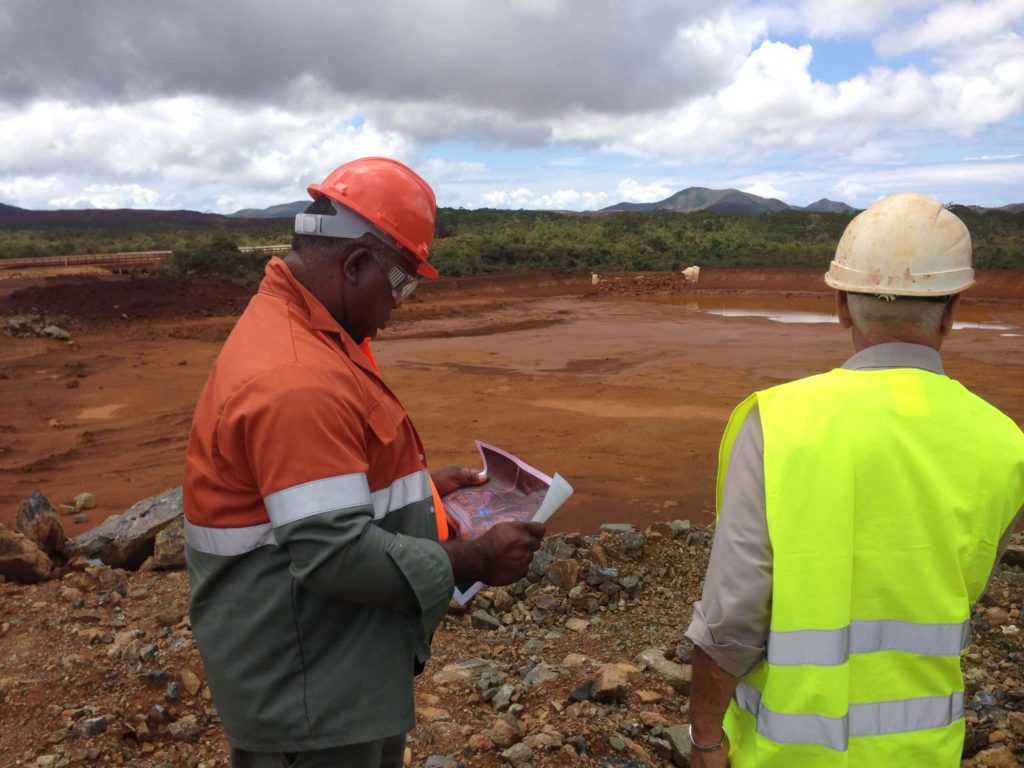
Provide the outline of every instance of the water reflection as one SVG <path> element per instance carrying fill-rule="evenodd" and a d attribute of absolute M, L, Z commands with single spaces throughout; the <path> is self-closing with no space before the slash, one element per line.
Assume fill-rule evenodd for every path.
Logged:
<path fill-rule="evenodd" d="M 789 324 L 837 324 L 838 319 L 834 311 L 834 299 L 830 296 L 780 296 L 761 295 L 757 296 L 670 296 L 653 298 L 657 303 L 666 303 L 707 314 L 725 317 L 761 317 L 774 322 Z M 1024 321 L 1024 316 L 1017 307 L 962 304 L 957 314 L 963 319 L 954 322 L 954 329 L 970 329 L 992 331 L 1016 331 Z M 1001 336 L 1014 337 L 1023 335 L 1019 333 L 1002 333 Z"/>
<path fill-rule="evenodd" d="M 702 311 L 708 314 L 729 317 L 763 317 L 775 322 L 786 323 L 838 323 L 838 317 L 834 314 L 800 311 L 787 311 L 740 309 L 707 309 Z"/>
<path fill-rule="evenodd" d="M 838 317 L 834 314 L 803 311 L 790 311 L 735 309 L 707 309 L 702 311 L 708 314 L 730 317 L 763 317 L 772 321 L 782 323 L 838 323 Z M 973 329 L 1007 331 L 1015 326 L 990 322 L 954 321 L 953 329 Z M 1005 336 L 1014 336 L 1020 334 L 1001 334 Z"/>

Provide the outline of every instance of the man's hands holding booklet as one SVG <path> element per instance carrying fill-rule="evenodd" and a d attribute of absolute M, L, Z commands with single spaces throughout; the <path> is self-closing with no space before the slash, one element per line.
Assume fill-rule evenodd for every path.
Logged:
<path fill-rule="evenodd" d="M 441 543 L 450 559 L 456 582 L 480 581 L 493 586 L 508 585 L 525 576 L 535 551 L 540 548 L 546 528 L 543 523 L 508 521 L 496 524 L 477 538 L 451 540 Z M 464 467 L 451 466 L 431 474 L 439 495 L 445 496 L 461 487 L 480 485 L 487 481 L 487 474 Z M 457 536 L 462 532 L 456 518 L 448 514 L 448 524 Z"/>

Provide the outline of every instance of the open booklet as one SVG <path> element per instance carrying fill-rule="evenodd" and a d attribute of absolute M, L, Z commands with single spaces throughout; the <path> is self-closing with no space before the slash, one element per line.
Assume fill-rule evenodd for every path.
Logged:
<path fill-rule="evenodd" d="M 557 473 L 551 477 L 530 466 L 517 457 L 497 447 L 477 440 L 476 442 L 488 480 L 482 485 L 461 488 L 443 497 L 442 501 L 448 514 L 458 525 L 460 538 L 475 538 L 482 535 L 495 524 L 506 521 L 531 521 L 546 522 L 551 516 L 573 493 L 573 488 Z M 484 584 L 477 582 L 465 590 L 455 589 L 454 597 L 460 605 L 465 605 Z"/>

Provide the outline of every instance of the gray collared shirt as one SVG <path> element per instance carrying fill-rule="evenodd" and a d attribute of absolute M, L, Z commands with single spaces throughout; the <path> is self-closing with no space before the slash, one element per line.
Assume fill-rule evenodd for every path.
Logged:
<path fill-rule="evenodd" d="M 704 651 L 722 668 L 739 677 L 754 668 L 763 659 L 770 625 L 773 556 L 767 527 L 763 458 L 764 438 L 758 409 L 756 404 L 745 417 L 731 451 L 720 513 L 701 600 L 694 604 L 692 619 L 685 636 Z M 931 347 L 905 343 L 888 343 L 873 346 L 857 352 L 841 366 L 849 370 L 874 370 L 896 368 L 916 368 L 945 375 L 939 352 Z M 1015 527 L 1016 519 L 1003 534 L 993 573 Z"/>

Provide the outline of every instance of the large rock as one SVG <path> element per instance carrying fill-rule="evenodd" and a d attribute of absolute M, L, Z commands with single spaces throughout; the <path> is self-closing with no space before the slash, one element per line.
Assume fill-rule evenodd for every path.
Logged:
<path fill-rule="evenodd" d="M 15 529 L 38 545 L 41 550 L 51 557 L 55 555 L 62 557 L 66 555 L 68 539 L 60 521 L 58 512 L 41 492 L 35 491 L 23 501 L 15 519 Z"/>
<path fill-rule="evenodd" d="M 154 541 L 158 533 L 182 516 L 182 489 L 178 487 L 161 494 L 139 501 L 123 513 L 109 518 L 99 526 L 70 540 L 68 548 L 69 555 L 98 558 L 110 566 L 137 569 L 154 552 Z"/>
<path fill-rule="evenodd" d="M 576 585 L 578 578 L 579 568 L 579 564 L 576 559 L 566 558 L 554 560 L 547 569 L 545 576 L 552 585 L 559 587 L 567 591 Z"/>
<path fill-rule="evenodd" d="M 669 742 L 671 750 L 671 757 L 673 764 L 679 768 L 689 768 L 691 761 L 691 745 L 688 734 L 688 729 L 686 725 L 675 725 L 665 729 L 664 734 Z"/>
<path fill-rule="evenodd" d="M 183 517 L 179 517 L 158 532 L 154 540 L 154 548 L 153 555 L 148 562 L 149 567 L 160 569 L 176 569 L 185 567 L 185 552 L 184 521 Z"/>
<path fill-rule="evenodd" d="M 625 701 L 631 689 L 626 671 L 614 664 L 604 664 L 598 670 L 593 680 L 592 693 L 594 699 L 602 702 Z"/>
<path fill-rule="evenodd" d="M 660 648 L 649 648 L 638 655 L 637 659 L 643 666 L 668 683 L 676 690 L 684 694 L 688 694 L 692 677 L 692 666 L 685 664 L 679 664 L 666 658 L 664 650 Z"/>
<path fill-rule="evenodd" d="M 21 583 L 36 583 L 47 579 L 54 575 L 53 563 L 34 541 L 18 532 L 9 530 L 0 523 L 0 574 L 9 580 Z"/>

